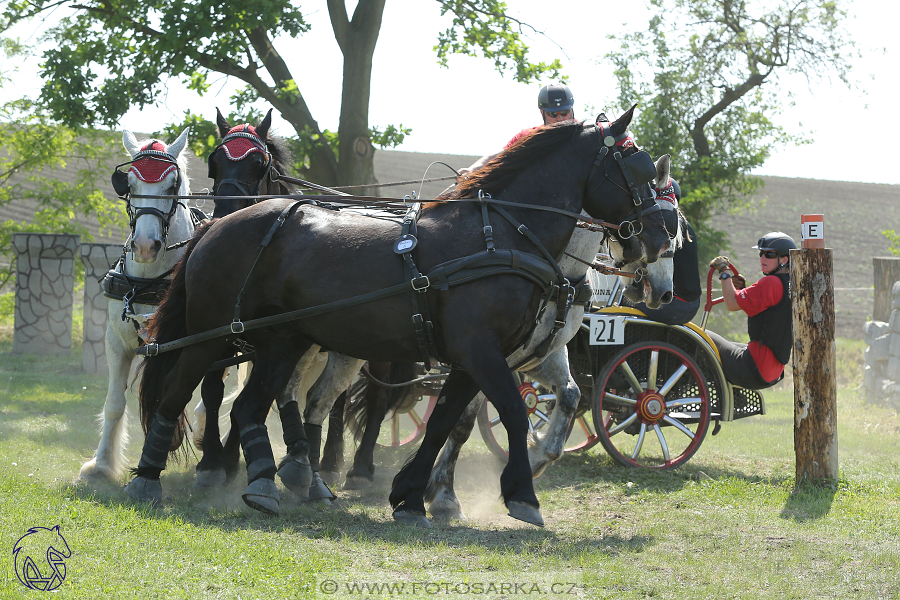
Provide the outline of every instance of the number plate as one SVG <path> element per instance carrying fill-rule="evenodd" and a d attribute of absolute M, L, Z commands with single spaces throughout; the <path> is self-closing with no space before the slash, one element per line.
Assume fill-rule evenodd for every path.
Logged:
<path fill-rule="evenodd" d="M 598 314 L 591 315 L 590 328 L 590 345 L 624 345 L 624 325 L 625 317 L 621 315 L 611 315 Z"/>

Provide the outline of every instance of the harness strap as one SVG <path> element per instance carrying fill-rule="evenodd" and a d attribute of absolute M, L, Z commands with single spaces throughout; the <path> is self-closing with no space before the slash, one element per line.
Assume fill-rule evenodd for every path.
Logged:
<path fill-rule="evenodd" d="M 413 309 L 412 322 L 418 347 L 427 370 L 431 369 L 431 356 L 438 357 L 437 346 L 434 333 L 433 321 L 431 320 L 426 292 L 428 279 L 424 278 L 425 285 L 423 287 L 423 276 L 419 271 L 412 257 L 412 253 L 416 246 L 417 221 L 421 211 L 421 203 L 415 201 L 410 206 L 403 220 L 401 230 L 401 236 L 395 244 L 395 252 L 400 253 L 403 261 L 405 276 L 410 282 L 413 289 Z M 401 240 L 408 241 L 401 248 Z"/>
<path fill-rule="evenodd" d="M 262 241 L 260 250 L 249 271 L 242 287 L 238 294 L 235 306 L 233 322 L 230 326 L 232 333 L 241 333 L 245 330 L 240 318 L 240 308 L 244 291 L 252 273 L 261 257 L 262 253 L 268 245 L 276 232 L 284 223 L 291 212 L 298 206 L 304 202 L 298 201 L 287 206 L 281 213 L 271 227 Z"/>
<path fill-rule="evenodd" d="M 489 254 L 485 252 L 439 265 L 427 274 L 428 283 L 424 289 L 435 287 L 443 290 L 452 286 L 498 275 L 513 273 L 527 278 L 547 290 L 555 271 L 539 256 L 511 250 L 498 250 Z M 242 332 L 328 313 L 400 294 L 408 291 L 414 282 L 405 281 L 383 289 L 315 306 L 243 322 Z M 154 356 L 160 353 L 181 348 L 193 344 L 236 333 L 231 324 L 165 343 L 149 343 L 139 348 L 136 353 L 142 356 Z M 514 263 L 518 268 L 512 269 Z"/>

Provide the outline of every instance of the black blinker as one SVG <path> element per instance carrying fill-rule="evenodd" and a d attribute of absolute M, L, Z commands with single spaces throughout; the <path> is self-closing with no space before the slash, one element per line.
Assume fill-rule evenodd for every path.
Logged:
<path fill-rule="evenodd" d="M 118 196 L 123 197 L 128 195 L 130 191 L 127 172 L 116 169 L 111 176 L 111 182 L 114 190 Z"/>
<path fill-rule="evenodd" d="M 628 172 L 636 183 L 639 185 L 647 183 L 655 179 L 657 175 L 655 165 L 649 153 L 642 150 L 638 152 L 622 159 L 622 165 Z"/>

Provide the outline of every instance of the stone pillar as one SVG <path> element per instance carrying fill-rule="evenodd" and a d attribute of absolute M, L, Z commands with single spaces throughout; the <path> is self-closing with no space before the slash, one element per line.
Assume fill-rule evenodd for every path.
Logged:
<path fill-rule="evenodd" d="M 874 257 L 873 262 L 874 288 L 873 321 L 888 322 L 892 309 L 892 299 L 891 292 L 893 284 L 900 279 L 900 257 Z"/>
<path fill-rule="evenodd" d="M 16 253 L 16 279 L 15 322 L 13 352 L 48 355 L 65 354 L 71 352 L 72 332 L 72 315 L 74 284 L 74 259 L 79 243 L 79 236 L 64 234 L 13 233 L 13 246 Z"/>
<path fill-rule="evenodd" d="M 81 245 L 81 259 L 84 265 L 85 273 L 82 359 L 83 369 L 89 373 L 107 373 L 107 364 L 105 354 L 105 339 L 107 324 L 107 298 L 103 295 L 101 280 L 113 264 L 122 255 L 122 245 L 85 243 Z"/>

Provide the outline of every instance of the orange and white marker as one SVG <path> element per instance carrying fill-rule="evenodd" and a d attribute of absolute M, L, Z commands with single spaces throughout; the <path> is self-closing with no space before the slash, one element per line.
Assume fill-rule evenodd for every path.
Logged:
<path fill-rule="evenodd" d="M 811 214 L 809 215 L 801 215 L 801 248 L 825 248 L 824 229 L 824 215 L 820 214 Z"/>

